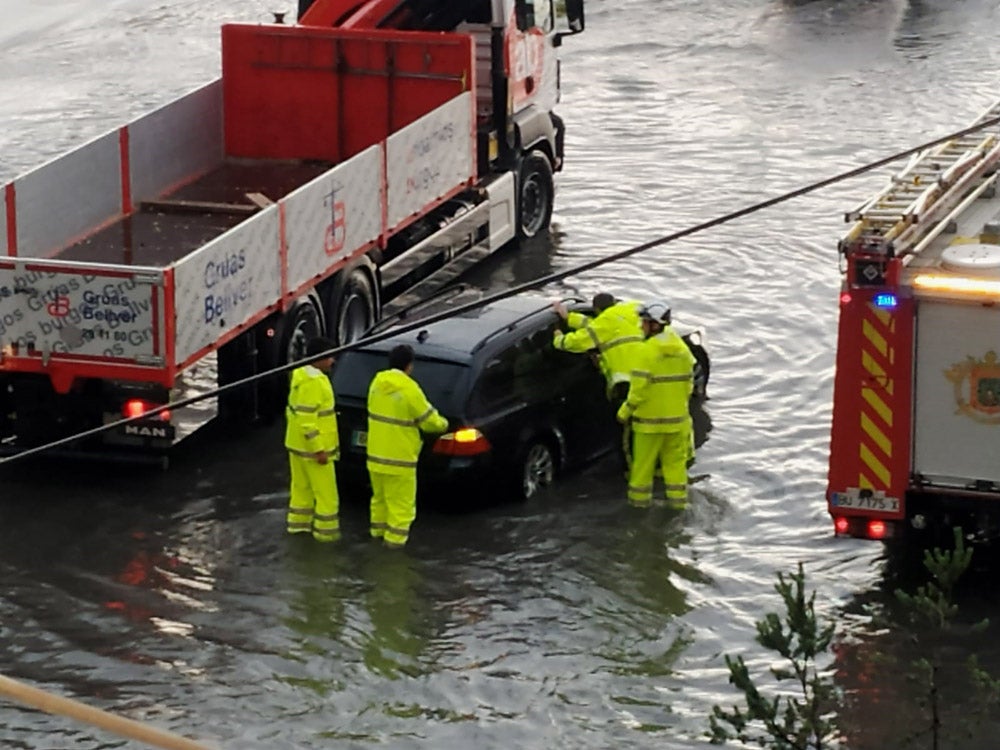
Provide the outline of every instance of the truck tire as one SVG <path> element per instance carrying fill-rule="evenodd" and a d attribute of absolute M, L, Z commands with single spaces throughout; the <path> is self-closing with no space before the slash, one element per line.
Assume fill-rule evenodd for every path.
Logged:
<path fill-rule="evenodd" d="M 369 263 L 340 271 L 326 290 L 324 308 L 326 315 L 328 335 L 340 346 L 359 339 L 374 325 L 378 318 L 378 301 L 373 281 L 374 273 Z"/>
<path fill-rule="evenodd" d="M 525 154 L 521 162 L 518 175 L 517 234 L 519 240 L 529 239 L 543 233 L 549 228 L 554 203 L 554 186 L 552 165 L 544 153 L 536 149 Z"/>
<path fill-rule="evenodd" d="M 305 345 L 309 339 L 323 334 L 324 328 L 319 299 L 312 293 L 295 302 L 287 311 L 273 315 L 258 325 L 258 354 L 259 372 L 265 372 L 305 357 Z M 289 372 L 282 372 L 261 380 L 259 387 L 259 412 L 264 422 L 272 422 L 283 413 L 287 399 L 289 382 Z"/>

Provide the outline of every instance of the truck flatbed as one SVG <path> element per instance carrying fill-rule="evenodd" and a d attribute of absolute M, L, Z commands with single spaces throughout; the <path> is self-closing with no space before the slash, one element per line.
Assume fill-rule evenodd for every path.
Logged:
<path fill-rule="evenodd" d="M 133 213 L 66 247 L 54 256 L 60 260 L 154 267 L 166 267 L 221 235 L 270 203 L 277 201 L 331 168 L 331 163 L 275 160 L 230 160 L 157 200 L 141 203 Z"/>

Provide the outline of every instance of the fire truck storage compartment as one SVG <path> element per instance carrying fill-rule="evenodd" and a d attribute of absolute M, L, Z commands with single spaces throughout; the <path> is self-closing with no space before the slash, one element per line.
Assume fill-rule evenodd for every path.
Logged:
<path fill-rule="evenodd" d="M 1000 404 L 988 404 L 984 394 L 1000 382 L 1000 364 L 994 359 L 1000 352 L 1000 307 L 953 301 L 925 300 L 918 302 L 916 334 L 914 472 L 928 483 L 962 487 L 978 481 L 1000 483 L 1000 457 L 997 453 L 1000 437 Z"/>

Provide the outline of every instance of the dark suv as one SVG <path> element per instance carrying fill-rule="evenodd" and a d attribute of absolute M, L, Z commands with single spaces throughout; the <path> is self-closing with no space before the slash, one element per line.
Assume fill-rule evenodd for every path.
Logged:
<path fill-rule="evenodd" d="M 478 494 L 494 489 L 523 498 L 531 497 L 561 471 L 584 464 L 614 449 L 617 432 L 615 418 L 605 394 L 605 383 L 592 357 L 554 350 L 551 342 L 560 321 L 549 302 L 535 295 L 520 294 L 342 354 L 332 371 L 341 441 L 340 474 L 356 479 L 364 471 L 367 428 L 366 398 L 369 385 L 376 372 L 386 368 L 389 349 L 403 342 L 415 349 L 413 376 L 434 406 L 449 420 L 449 432 L 426 439 L 418 467 L 420 491 L 470 487 Z M 696 419 L 696 444 L 704 442 L 710 423 L 702 409 L 708 372 L 708 359 L 702 347 L 686 338 L 701 363 L 691 407 L 701 412 Z M 569 309 L 590 312 L 584 303 L 570 302 Z M 425 307 L 416 317 L 434 312 Z M 376 330 L 387 330 L 385 321 Z"/>

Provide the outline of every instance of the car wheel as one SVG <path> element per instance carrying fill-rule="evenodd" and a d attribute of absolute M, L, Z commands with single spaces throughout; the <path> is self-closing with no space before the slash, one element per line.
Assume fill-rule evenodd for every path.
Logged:
<path fill-rule="evenodd" d="M 517 226 L 518 238 L 522 240 L 532 238 L 545 231 L 549 226 L 553 209 L 554 195 L 554 187 L 552 167 L 547 157 L 541 151 L 533 150 L 524 156 L 520 166 L 517 211 L 518 217 Z"/>
<path fill-rule="evenodd" d="M 529 443 L 522 452 L 518 463 L 519 491 L 520 498 L 527 500 L 533 497 L 553 482 L 556 471 L 556 460 L 553 451 L 549 445 L 544 442 L 535 440 Z"/>

